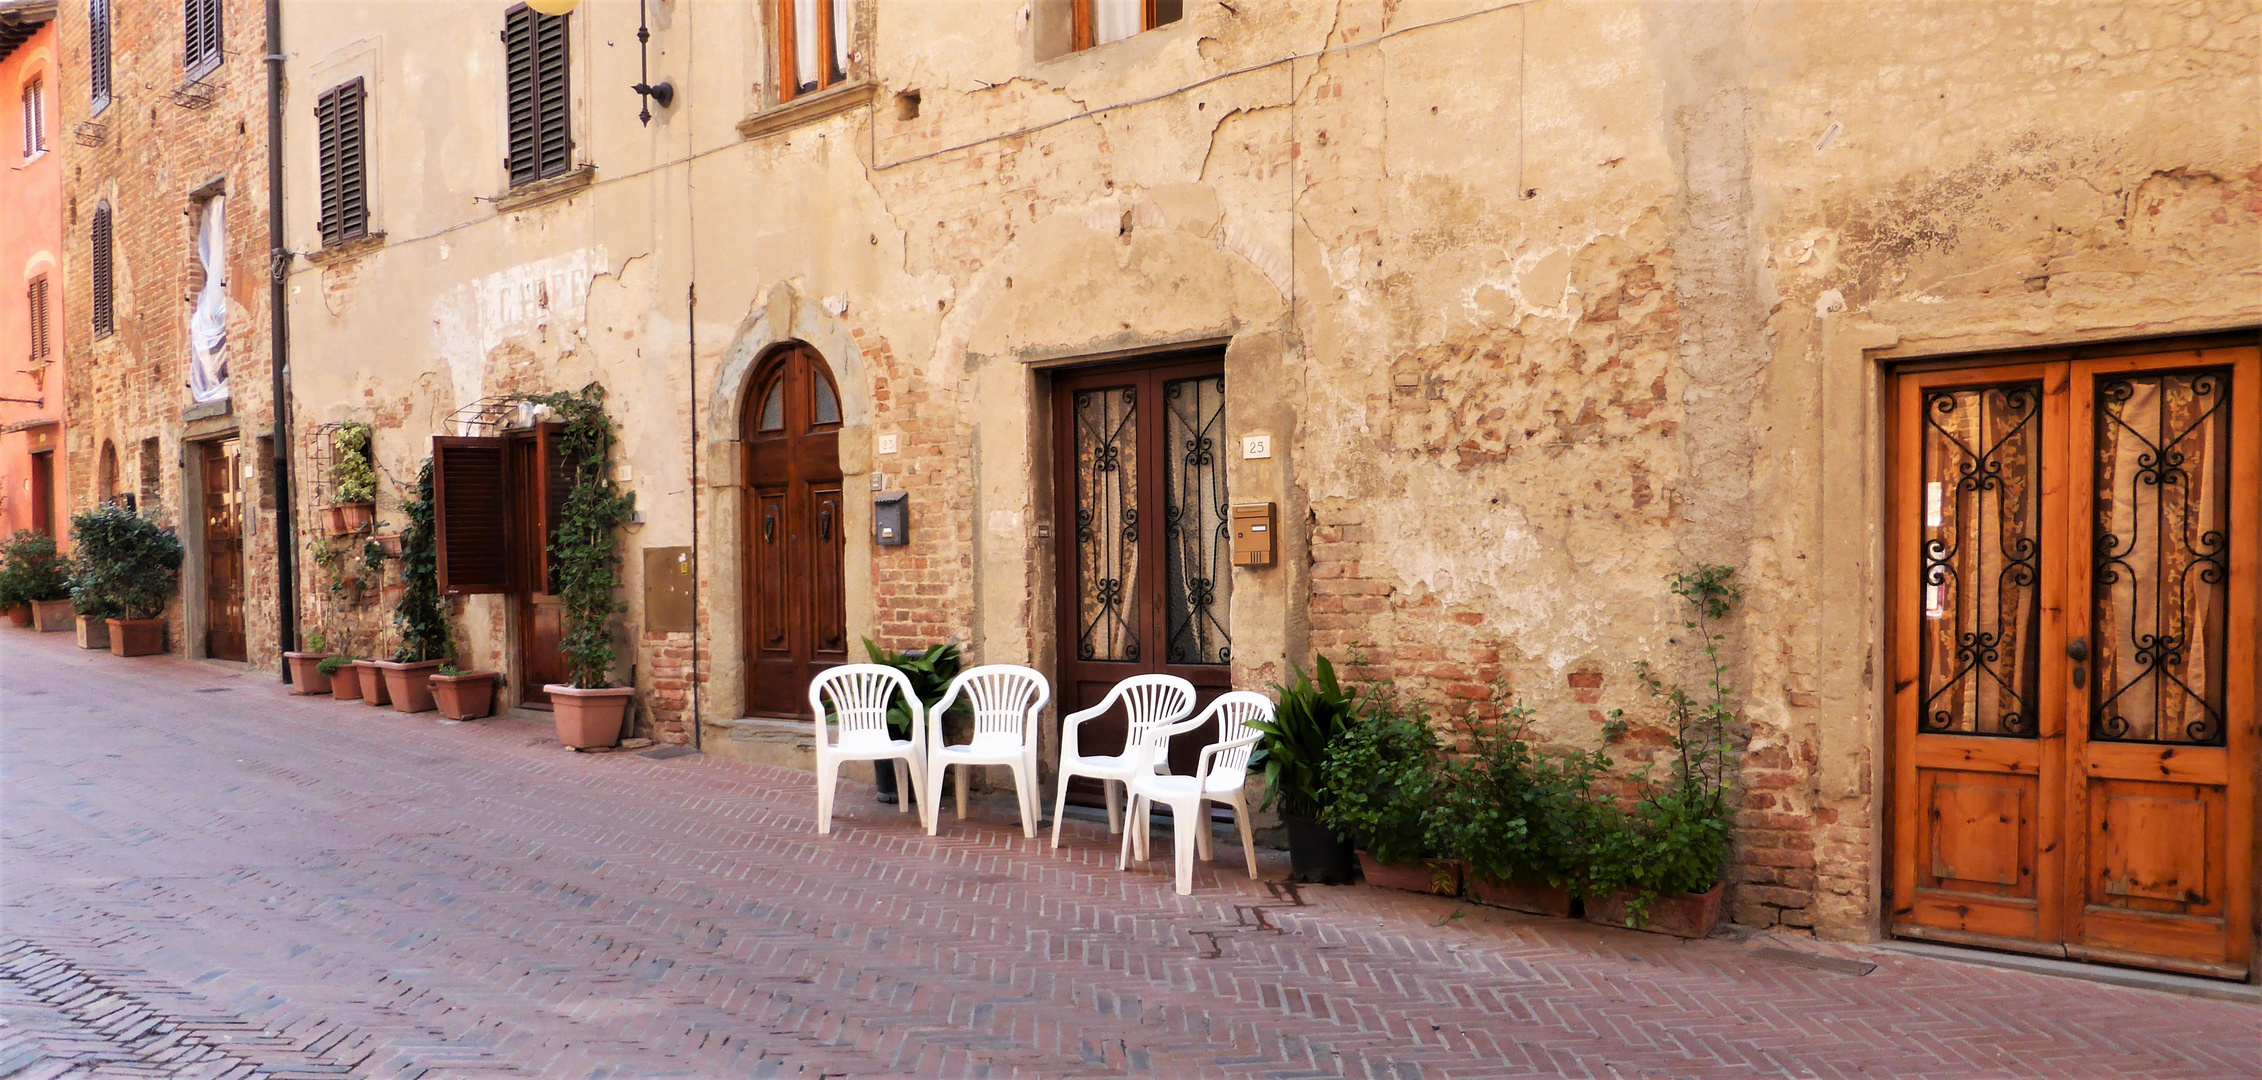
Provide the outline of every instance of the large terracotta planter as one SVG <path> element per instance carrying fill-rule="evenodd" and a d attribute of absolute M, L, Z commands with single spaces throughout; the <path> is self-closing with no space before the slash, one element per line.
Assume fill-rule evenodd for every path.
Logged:
<path fill-rule="evenodd" d="M 292 693 L 298 695 L 328 694 L 332 692 L 330 677 L 319 673 L 319 663 L 333 655 L 328 653 L 293 651 L 284 654 L 292 675 Z"/>
<path fill-rule="evenodd" d="M 332 537 L 343 537 L 367 531 L 374 525 L 374 503 L 351 503 L 326 505 L 317 508 L 321 516 L 325 533 Z"/>
<path fill-rule="evenodd" d="M 82 649 L 107 649 L 109 645 L 109 632 L 107 620 L 81 615 L 75 617 L 77 632 L 77 645 Z"/>
<path fill-rule="evenodd" d="M 543 688 L 551 696 L 555 727 L 560 742 L 575 749 L 583 749 L 614 746 L 619 740 L 627 706 L 635 691 L 633 687 L 613 687 L 582 689 L 563 684 L 548 684 Z"/>
<path fill-rule="evenodd" d="M 1359 865 L 1353 844 L 1315 819 L 1284 814 L 1282 819 L 1287 828 L 1291 861 L 1292 876 L 1296 881 L 1323 884 L 1348 884 L 1355 880 Z"/>
<path fill-rule="evenodd" d="M 1471 899 L 1478 903 L 1536 914 L 1564 917 L 1572 915 L 1574 899 L 1568 890 L 1539 881 L 1510 880 L 1498 881 L 1471 872 L 1466 879 Z"/>
<path fill-rule="evenodd" d="M 415 713 L 434 710 L 435 704 L 429 681 L 444 661 L 432 660 L 422 662 L 406 663 L 383 661 L 371 661 L 383 674 L 387 693 L 395 710 L 404 713 Z"/>
<path fill-rule="evenodd" d="M 128 657 L 165 653 L 165 619 L 108 619 L 107 624 L 110 650 L 113 655 Z"/>
<path fill-rule="evenodd" d="M 477 671 L 452 676 L 433 674 L 429 681 L 431 695 L 443 716 L 453 720 L 468 720 L 486 717 L 492 712 L 497 672 Z"/>
<path fill-rule="evenodd" d="M 1631 891 L 1621 890 L 1605 896 L 1587 898 L 1586 913 L 1588 921 L 1605 925 L 1627 927 L 1688 938 L 1705 938 L 1719 921 L 1724 887 L 1723 882 L 1702 893 L 1665 895 L 1655 898 L 1648 906 L 1646 922 L 1636 925 L 1629 910 L 1629 903 L 1637 894 Z"/>
<path fill-rule="evenodd" d="M 382 706 L 391 704 L 389 688 L 385 679 L 383 669 L 377 661 L 361 660 L 354 664 L 359 670 L 362 701 L 372 706 Z"/>
<path fill-rule="evenodd" d="M 71 601 L 64 599 L 51 601 L 33 601 L 32 606 L 35 627 L 42 633 L 72 631 L 74 619 Z"/>
<path fill-rule="evenodd" d="M 1369 885 L 1443 896 L 1456 896 L 1460 894 L 1463 866 L 1461 860 L 1425 859 L 1416 864 L 1400 865 L 1380 863 L 1364 850 L 1358 850 L 1357 857 L 1365 880 Z"/>
<path fill-rule="evenodd" d="M 31 607 L 27 604 L 20 604 L 7 609 L 7 615 L 12 625 L 17 628 L 29 628 L 33 623 L 33 616 Z"/>
<path fill-rule="evenodd" d="M 358 664 L 350 662 L 338 666 L 332 675 L 328 677 L 332 695 L 336 701 L 357 701 L 361 699 L 361 672 Z"/>

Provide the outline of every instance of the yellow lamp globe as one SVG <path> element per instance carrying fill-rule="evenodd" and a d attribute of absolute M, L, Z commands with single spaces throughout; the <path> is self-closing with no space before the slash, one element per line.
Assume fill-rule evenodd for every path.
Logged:
<path fill-rule="evenodd" d="M 578 0 L 526 0 L 527 7 L 541 14 L 551 16 L 559 16 L 567 14 L 577 6 Z"/>

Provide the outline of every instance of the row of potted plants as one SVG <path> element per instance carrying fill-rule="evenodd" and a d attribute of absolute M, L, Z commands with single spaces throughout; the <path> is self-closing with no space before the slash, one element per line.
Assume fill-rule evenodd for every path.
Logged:
<path fill-rule="evenodd" d="M 1701 938 L 1717 922 L 1730 849 L 1732 732 L 1737 726 L 1716 629 L 1740 595 L 1728 567 L 1702 566 L 1671 579 L 1708 671 L 1708 687 L 1694 693 L 1668 682 L 1645 662 L 1635 664 L 1637 680 L 1662 710 L 1670 753 L 1620 776 L 1606 749 L 1550 749 L 1534 732 L 1534 715 L 1497 683 L 1489 701 L 1437 722 L 1425 705 L 1383 683 L 1345 687 L 1324 656 L 1288 687 L 1275 687 L 1281 703 L 1255 758 L 1288 824 L 1294 871 L 1303 881 L 1347 881 L 1355 864 L 1369 883 L 1440 894 L 1545 914 L 1570 915 L 1582 907 L 1589 920 Z M 1622 742 L 1631 727 L 1615 709 L 1602 730 L 1605 744 Z"/>
<path fill-rule="evenodd" d="M 54 538 L 20 530 L 0 550 L 0 603 L 17 627 L 35 626 L 45 632 L 76 630 L 82 648 L 106 648 L 120 656 L 147 655 L 165 651 L 164 611 L 177 583 L 183 552 L 178 538 L 155 522 L 111 503 L 72 516 L 73 554 L 63 557 Z"/>

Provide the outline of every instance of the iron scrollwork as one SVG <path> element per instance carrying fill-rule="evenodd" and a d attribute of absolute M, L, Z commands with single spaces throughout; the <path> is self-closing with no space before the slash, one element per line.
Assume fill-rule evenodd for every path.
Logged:
<path fill-rule="evenodd" d="M 1138 661 L 1141 647 L 1129 613 L 1136 589 L 1139 535 L 1137 455 L 1137 388 L 1078 391 L 1074 399 L 1074 449 L 1076 464 L 1076 540 L 1078 624 L 1078 659 Z"/>
<path fill-rule="evenodd" d="M 1221 375 L 1168 381 L 1164 385 L 1165 445 L 1170 456 L 1165 463 L 1165 608 L 1168 662 L 1175 664 L 1229 664 L 1231 647 L 1226 615 L 1231 595 L 1230 522 L 1224 455 L 1219 451 L 1224 438 L 1224 380 Z"/>
<path fill-rule="evenodd" d="M 1924 593 L 1920 731 L 2033 739 L 2037 731 L 2039 504 L 2035 456 L 2040 431 L 2038 387 L 2024 384 L 1990 388 L 1945 388 L 1926 392 L 1923 403 L 1925 525 L 1920 580 Z"/>

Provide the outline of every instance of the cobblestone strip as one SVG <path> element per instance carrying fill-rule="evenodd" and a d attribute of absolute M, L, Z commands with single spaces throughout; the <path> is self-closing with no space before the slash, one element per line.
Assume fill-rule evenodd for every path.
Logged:
<path fill-rule="evenodd" d="M 258 1028 L 232 1016 L 179 1016 L 112 980 L 85 970 L 60 955 L 20 940 L 0 940 L 0 1078 L 34 1080 L 50 1078 L 157 1077 L 190 1080 L 276 1080 L 336 1076 L 351 1072 L 351 1065 L 302 1061 L 278 1070 L 214 1040 L 223 1029 L 234 1029 L 256 1040 Z"/>

